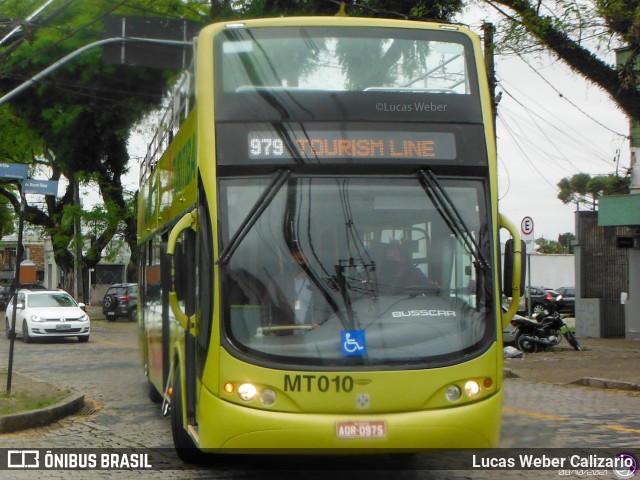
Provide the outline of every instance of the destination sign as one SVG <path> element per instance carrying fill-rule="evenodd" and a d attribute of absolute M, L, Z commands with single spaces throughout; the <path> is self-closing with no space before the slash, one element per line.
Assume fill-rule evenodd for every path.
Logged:
<path fill-rule="evenodd" d="M 385 132 L 328 130 L 300 131 L 287 130 L 281 134 L 271 131 L 251 131 L 248 135 L 248 144 L 249 158 L 255 160 L 282 160 L 300 158 L 314 160 L 339 159 L 389 159 L 408 160 L 434 160 L 449 161 L 457 159 L 454 133 L 438 132 L 421 132 L 391 131 Z"/>

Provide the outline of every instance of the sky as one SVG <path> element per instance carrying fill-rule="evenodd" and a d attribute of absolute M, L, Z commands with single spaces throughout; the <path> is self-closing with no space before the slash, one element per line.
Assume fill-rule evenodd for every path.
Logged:
<path fill-rule="evenodd" d="M 564 205 L 557 197 L 559 191 L 557 184 L 561 179 L 579 173 L 587 173 L 593 175 L 614 173 L 617 167 L 622 175 L 628 170 L 630 158 L 630 146 L 626 137 L 629 131 L 628 119 L 604 92 L 581 76 L 573 73 L 562 62 L 547 54 L 536 54 L 522 58 L 512 55 L 496 55 L 496 75 L 499 83 L 496 92 L 503 92 L 498 106 L 497 137 L 499 191 L 499 208 L 518 228 L 526 215 L 534 220 L 534 237 L 557 241 L 559 234 L 568 232 L 575 233 L 574 220 L 575 205 Z M 475 10 L 467 11 L 460 19 L 480 35 L 483 20 L 495 22 L 498 18 L 490 13 Z M 615 63 L 615 52 L 604 59 L 611 64 Z"/>
<path fill-rule="evenodd" d="M 575 205 L 565 205 L 557 197 L 559 180 L 577 173 L 608 174 L 616 171 L 615 159 L 619 154 L 618 169 L 623 175 L 629 167 L 628 119 L 605 93 L 582 77 L 573 73 L 560 61 L 547 54 L 537 54 L 523 58 L 513 55 L 496 55 L 497 92 L 503 92 L 498 108 L 497 133 L 498 158 L 499 208 L 518 228 L 525 216 L 531 217 L 534 222 L 534 237 L 557 241 L 558 235 L 568 232 L 575 233 L 574 220 Z M 460 19 L 480 35 L 483 20 L 497 21 L 497 16 L 477 10 L 469 10 Z M 132 158 L 126 187 L 133 191 L 137 189 L 139 159 Z M 143 157 L 146 147 L 140 140 L 130 142 L 131 157 Z M 608 62 L 615 63 L 615 54 L 611 52 Z"/>

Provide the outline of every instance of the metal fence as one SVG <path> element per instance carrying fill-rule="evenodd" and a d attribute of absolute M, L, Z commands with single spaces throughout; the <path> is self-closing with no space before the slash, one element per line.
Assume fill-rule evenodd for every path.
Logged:
<path fill-rule="evenodd" d="M 625 338 L 625 318 L 624 307 L 621 303 L 620 298 L 621 292 L 628 292 L 628 255 L 626 250 L 618 248 L 616 244 L 616 237 L 625 235 L 627 227 L 598 227 L 598 221 L 597 212 L 578 212 L 576 228 L 576 238 L 580 248 L 580 298 L 600 298 L 601 336 L 605 338 Z"/>

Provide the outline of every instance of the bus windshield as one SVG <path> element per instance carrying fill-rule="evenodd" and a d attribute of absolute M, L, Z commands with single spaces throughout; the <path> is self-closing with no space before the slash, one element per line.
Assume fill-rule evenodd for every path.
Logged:
<path fill-rule="evenodd" d="M 223 66 L 223 90 L 227 92 L 266 88 L 347 91 L 370 91 L 380 89 L 402 91 L 416 90 L 456 94 L 470 94 L 469 74 L 466 65 L 465 49 L 461 43 L 426 36 L 424 31 L 409 31 L 393 30 L 381 28 L 335 29 L 324 27 L 299 27 L 293 28 L 228 30 L 222 46 Z"/>
<path fill-rule="evenodd" d="M 473 47 L 469 39 L 454 32 L 435 29 L 414 29 L 371 27 L 348 28 L 310 26 L 304 27 L 246 28 L 227 28 L 216 38 L 215 59 L 216 121 L 261 120 L 333 120 L 428 121 L 482 122 L 477 75 L 473 54 Z"/>
<path fill-rule="evenodd" d="M 485 186 L 481 180 L 442 178 L 441 183 L 480 252 L 471 251 L 465 238 L 447 225 L 447 220 L 425 191 L 418 178 L 322 177 L 291 175 L 280 188 L 222 268 L 226 269 L 224 292 L 225 332 L 231 348 L 259 362 L 270 361 L 310 365 L 335 366 L 359 364 L 392 367 L 412 365 L 416 368 L 456 363 L 482 351 L 495 340 L 495 330 L 490 309 L 491 287 L 490 269 L 477 264 L 478 255 L 490 258 L 490 245 Z M 228 242 L 266 189 L 270 178 L 221 179 L 223 239 Z M 361 349 L 355 353 L 345 349 L 344 334 L 359 335 Z"/>

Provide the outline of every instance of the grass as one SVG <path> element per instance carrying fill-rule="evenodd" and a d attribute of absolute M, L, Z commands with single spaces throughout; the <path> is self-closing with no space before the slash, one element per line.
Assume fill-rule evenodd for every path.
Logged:
<path fill-rule="evenodd" d="M 59 388 L 44 382 L 37 381 L 26 376 L 17 374 L 13 372 L 12 377 L 11 394 L 7 395 L 7 374 L 6 370 L 0 370 L 0 415 L 5 415 L 24 412 L 42 408 L 57 404 L 69 395 L 71 390 Z"/>

